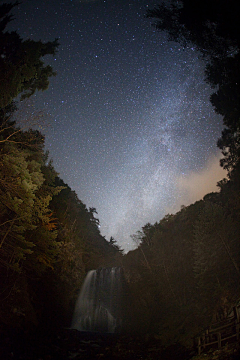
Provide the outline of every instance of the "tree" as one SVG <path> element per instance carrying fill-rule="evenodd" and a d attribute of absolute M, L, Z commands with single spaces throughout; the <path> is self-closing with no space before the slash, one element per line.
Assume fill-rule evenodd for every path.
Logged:
<path fill-rule="evenodd" d="M 1 250 L 1 261 L 7 265 L 18 267 L 19 261 L 26 258 L 26 254 L 32 253 L 32 249 L 35 244 L 25 239 L 24 233 L 28 230 L 33 230 L 35 227 L 32 221 L 32 211 L 34 204 L 36 190 L 42 185 L 44 179 L 40 169 L 41 165 L 34 161 L 28 161 L 29 151 L 22 151 L 12 144 L 6 144 L 1 149 L 1 156 L 0 160 L 1 168 L 1 184 L 0 188 L 1 210 L 1 225 L 0 230 L 2 239 L 0 244 Z"/>
<path fill-rule="evenodd" d="M 42 59 L 46 54 L 55 55 L 58 45 L 58 39 L 53 40 L 55 41 L 43 43 L 42 41 L 24 40 L 20 38 L 16 31 L 9 32 L 5 31 L 6 27 L 12 19 L 12 15 L 8 15 L 12 9 L 20 3 L 16 2 L 13 4 L 4 4 L 0 6 L 0 108 L 4 108 L 10 104 L 14 98 L 21 94 L 21 99 L 27 98 L 34 94 L 36 90 L 46 90 L 49 84 L 49 77 L 56 75 L 51 66 L 44 66 L 44 63 Z"/>
<path fill-rule="evenodd" d="M 118 245 L 116 240 L 111 236 L 109 241 L 109 245 L 120 254 L 122 255 L 123 253 L 123 249 L 121 249 L 119 245 Z"/>
<path fill-rule="evenodd" d="M 37 131 L 30 130 L 25 132 L 18 130 L 10 140 L 4 138 L 5 132 L 2 132 L 2 142 L 0 142 L 0 233 L 1 237 L 0 248 L 1 255 L 0 262 L 2 266 L 19 271 L 23 268 L 30 268 L 37 272 L 41 272 L 47 267 L 53 267 L 54 260 L 56 256 L 57 248 L 56 240 L 57 234 L 53 216 L 49 205 L 53 195 L 58 194 L 62 189 L 62 187 L 53 186 L 53 184 L 56 174 L 51 164 L 45 165 L 47 158 L 43 151 L 44 143 L 44 137 Z"/>
<path fill-rule="evenodd" d="M 239 51 L 240 47 L 240 25 L 238 17 L 240 6 L 239 1 L 211 0 L 196 0 L 198 1 L 184 0 L 180 1 L 174 0 L 170 0 L 169 2 L 163 3 L 154 8 L 147 11 L 147 17 L 156 19 L 155 25 L 158 30 L 168 32 L 169 40 L 178 42 L 185 46 L 192 44 L 201 53 L 206 62 L 206 81 L 217 91 L 211 95 L 210 100 L 216 112 L 222 115 L 225 128 L 222 133 L 222 137 L 218 140 L 218 145 L 224 156 L 220 164 L 229 171 L 229 175 L 239 161 L 240 149 L 239 150 L 240 137 L 240 55 Z"/>
<path fill-rule="evenodd" d="M 194 254 L 194 270 L 201 299 L 201 306 L 208 315 L 212 315 L 214 307 L 216 309 L 216 302 L 227 293 L 235 291 L 238 286 L 240 274 L 239 261 L 239 240 L 238 219 L 236 220 L 227 212 L 227 208 L 207 200 L 195 224 L 195 235 L 193 244 Z"/>

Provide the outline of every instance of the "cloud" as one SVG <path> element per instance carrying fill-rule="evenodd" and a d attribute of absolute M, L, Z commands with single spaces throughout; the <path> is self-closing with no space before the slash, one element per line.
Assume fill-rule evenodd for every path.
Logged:
<path fill-rule="evenodd" d="M 207 163 L 205 168 L 200 171 L 194 172 L 189 173 L 188 175 L 179 177 L 176 182 L 177 191 L 180 193 L 180 200 L 182 204 L 178 203 L 178 210 L 181 205 L 188 205 L 198 200 L 202 199 L 205 195 L 209 193 L 218 191 L 217 183 L 224 178 L 227 174 L 227 172 L 221 168 L 219 164 L 220 156 L 215 155 L 210 157 Z"/>

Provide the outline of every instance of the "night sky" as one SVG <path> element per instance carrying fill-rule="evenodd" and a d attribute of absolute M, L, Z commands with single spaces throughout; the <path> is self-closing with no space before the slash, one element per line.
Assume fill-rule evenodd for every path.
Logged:
<path fill-rule="evenodd" d="M 184 50 L 178 43 L 168 43 L 166 35 L 155 30 L 151 24 L 153 20 L 145 18 L 146 8 L 152 8 L 157 1 L 135 0 L 84 0 L 22 0 L 22 4 L 12 10 L 15 18 L 7 30 L 16 30 L 24 39 L 29 38 L 36 40 L 49 41 L 59 38 L 60 46 L 55 57 L 50 56 L 43 58 L 57 70 L 57 76 L 50 79 L 49 89 L 34 96 L 23 107 L 27 117 L 44 110 L 47 126 L 43 125 L 39 127 L 46 137 L 46 147 L 61 178 L 72 188 L 87 207 L 97 208 L 101 234 L 109 239 L 112 235 L 126 252 L 134 247 L 130 236 L 147 223 L 155 223 L 167 214 L 179 211 L 181 205 L 188 205 L 200 199 L 207 193 L 216 190 L 216 182 L 223 178 L 225 174 L 219 165 L 220 152 L 215 144 L 222 131 L 222 118 L 214 113 L 208 97 L 213 91 L 204 81 L 204 65 L 195 49 L 190 47 Z"/>

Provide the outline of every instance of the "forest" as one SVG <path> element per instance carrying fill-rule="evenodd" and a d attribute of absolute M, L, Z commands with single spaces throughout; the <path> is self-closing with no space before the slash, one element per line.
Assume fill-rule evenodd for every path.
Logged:
<path fill-rule="evenodd" d="M 239 5 L 237 1 L 178 1 L 172 0 L 148 10 L 146 15 L 158 30 L 167 32 L 169 40 L 178 42 L 185 46 L 190 43 L 195 45 L 205 62 L 205 81 L 211 85 L 213 90 L 210 100 L 215 111 L 223 117 L 224 128 L 220 139 L 216 139 L 217 145 L 222 152 L 221 166 L 227 170 L 227 177 L 218 183 L 218 192 L 206 194 L 203 199 L 183 208 L 175 214 L 168 214 L 154 224 L 147 223 L 131 238 L 138 247 L 125 255 L 112 237 L 109 242 L 100 232 L 96 209 L 87 207 L 57 173 L 44 145 L 44 135 L 34 128 L 33 119 L 28 120 L 28 129 L 19 128 L 17 116 L 18 102 L 30 97 L 38 91 L 46 91 L 52 76 L 56 76 L 54 69 L 44 63 L 44 56 L 56 54 L 59 44 L 58 40 L 46 42 L 21 39 L 17 32 L 9 32 L 5 30 L 12 18 L 11 11 L 18 3 L 0 5 L 0 237 L 0 345 L 4 348 L 2 358 L 10 359 L 9 350 L 19 334 L 28 339 L 34 334 L 47 336 L 69 326 L 79 290 L 88 271 L 92 269 L 111 267 L 122 267 L 128 295 L 122 332 L 128 336 L 141 336 L 157 340 L 164 349 L 176 344 L 185 349 L 192 349 L 195 338 L 212 323 L 223 320 L 240 301 L 240 159 L 240 40 Z M 133 358 L 125 353 L 121 358 Z M 149 355 L 146 359 L 157 358 Z"/>

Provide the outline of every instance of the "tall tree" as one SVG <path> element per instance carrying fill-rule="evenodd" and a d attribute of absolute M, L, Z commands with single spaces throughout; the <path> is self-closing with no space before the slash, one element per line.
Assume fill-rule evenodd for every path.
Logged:
<path fill-rule="evenodd" d="M 51 162 L 46 166 L 47 156 L 44 152 L 44 137 L 37 131 L 29 130 L 24 132 L 17 128 L 13 125 L 8 128 L 2 129 L 1 133 L 0 148 L 0 233 L 1 237 L 0 248 L 0 262 L 4 267 L 19 270 L 26 265 L 29 268 L 35 269 L 38 272 L 43 270 L 48 266 L 52 267 L 56 253 L 53 249 L 57 249 L 55 241 L 57 236 L 56 227 L 53 220 L 52 212 L 49 206 L 52 196 L 58 194 L 62 187 L 55 186 L 54 182 L 57 175 L 52 166 Z"/>
<path fill-rule="evenodd" d="M 44 65 L 43 57 L 48 54 L 55 55 L 58 45 L 58 39 L 53 40 L 55 41 L 43 43 L 42 41 L 24 40 L 14 31 L 10 32 L 6 31 L 6 27 L 13 18 L 9 13 L 14 7 L 19 5 L 19 1 L 12 4 L 4 4 L 0 6 L 0 108 L 4 108 L 10 104 L 14 98 L 21 94 L 21 99 L 29 97 L 37 90 L 46 90 L 49 84 L 49 77 L 56 75 L 51 66 L 49 65 Z"/>
<path fill-rule="evenodd" d="M 239 220 L 232 217 L 227 208 L 207 200 L 202 210 L 199 215 L 195 225 L 195 235 L 193 244 L 194 254 L 194 270 L 196 277 L 200 298 L 201 296 L 200 308 L 205 314 L 212 317 L 214 308 L 218 311 L 222 309 L 216 308 L 216 303 L 227 294 L 234 293 L 238 288 L 240 275 L 239 256 L 239 233 L 238 224 Z"/>

